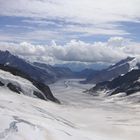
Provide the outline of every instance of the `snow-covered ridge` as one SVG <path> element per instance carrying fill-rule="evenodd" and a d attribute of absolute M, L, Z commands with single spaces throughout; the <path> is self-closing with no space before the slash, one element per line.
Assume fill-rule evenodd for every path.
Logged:
<path fill-rule="evenodd" d="M 4 84 L 4 85 L 6 88 L 9 83 L 10 83 L 20 89 L 19 91 L 21 95 L 22 94 L 27 95 L 31 97 L 38 97 L 36 96 L 35 96 L 34 92 L 38 92 L 39 93 L 46 98 L 39 89 L 38 89 L 29 81 L 28 80 L 21 77 L 17 76 L 14 75 L 9 72 L 8 72 L 1 70 L 0 71 L 0 82 Z"/>
<path fill-rule="evenodd" d="M 125 74 L 135 69 L 139 69 L 140 67 L 140 59 L 137 57 L 128 57 L 120 61 L 115 64 L 112 65 L 107 68 L 97 72 L 96 74 L 91 73 L 85 81 L 84 83 L 91 83 L 95 84 L 106 81 L 110 81 L 117 77 Z"/>
<path fill-rule="evenodd" d="M 128 62 L 129 66 L 129 71 L 133 70 L 134 69 L 138 69 L 138 65 L 137 65 L 139 62 L 137 58 L 132 59 L 134 60 Z"/>
<path fill-rule="evenodd" d="M 138 65 L 140 63 L 139 59 L 135 57 L 128 57 L 128 58 L 126 58 L 125 60 L 122 61 L 122 63 L 120 63 L 121 61 L 120 62 L 114 65 L 108 69 L 108 71 L 114 70 L 113 69 L 116 69 L 117 67 L 120 67 L 127 64 L 129 65 L 129 69 L 128 72 L 134 69 L 138 69 L 139 68 Z M 120 64 L 119 63 L 120 63 Z"/>
<path fill-rule="evenodd" d="M 57 103 L 60 103 L 53 95 L 49 87 L 45 84 L 41 82 L 37 81 L 31 77 L 26 73 L 16 68 L 9 66 L 0 64 L 0 68 L 3 73 L 1 73 L 1 77 L 0 86 L 4 86 L 4 85 L 10 89 L 11 90 L 20 94 L 30 95 L 31 96 L 36 95 L 34 96 L 44 100 L 50 100 Z M 4 74 L 2 74 L 6 72 L 8 73 Z M 6 82 L 9 81 L 9 83 Z M 5 75 L 7 76 L 2 76 Z"/>
<path fill-rule="evenodd" d="M 124 59 L 113 65 L 108 68 L 107 67 L 107 71 L 111 71 L 118 68 L 123 66 L 127 64 L 129 65 L 129 69 L 132 69 L 136 67 L 137 63 L 137 59 L 134 57 L 126 57 L 128 58 Z"/>

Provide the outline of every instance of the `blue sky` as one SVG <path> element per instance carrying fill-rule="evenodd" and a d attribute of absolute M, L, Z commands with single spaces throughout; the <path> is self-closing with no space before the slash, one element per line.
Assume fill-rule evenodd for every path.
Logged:
<path fill-rule="evenodd" d="M 138 52 L 140 41 L 140 7 L 139 9 L 140 1 L 138 0 L 71 0 L 23 0 L 8 0 L 4 1 L 0 1 L 0 48 L 2 49 L 7 48 L 16 54 L 26 56 L 31 59 L 36 60 L 40 55 L 42 56 L 41 61 L 57 63 L 71 62 L 82 63 L 80 62 L 89 63 L 106 63 L 110 64 L 115 62 L 131 54 L 134 55 L 139 55 L 135 52 Z M 108 55 L 105 49 L 109 49 L 113 55 Z M 132 46 L 137 46 L 134 53 Z M 60 51 L 61 56 L 57 55 Z M 84 50 L 87 56 L 85 58 Z M 22 51 L 26 49 L 28 51 Z M 45 53 L 42 51 L 48 51 Z M 87 50 L 89 49 L 93 51 Z"/>
<path fill-rule="evenodd" d="M 30 18 L 10 16 L 0 16 L 0 34 L 1 36 L 5 36 L 5 39 L 1 38 L 0 41 L 21 42 L 26 41 L 37 44 L 41 44 L 50 43 L 51 40 L 55 40 L 57 42 L 61 44 L 65 43 L 73 39 L 81 40 L 83 41 L 92 43 L 96 41 L 105 41 L 109 39 L 111 37 L 119 36 L 121 37 L 128 38 L 136 42 L 140 42 L 140 37 L 139 39 L 140 33 L 140 23 L 139 21 L 135 22 L 120 22 L 122 21 L 113 23 L 117 27 L 118 33 L 117 30 L 115 34 L 113 31 L 111 35 L 110 31 L 109 33 L 100 32 L 94 33 L 94 30 L 95 26 L 91 27 L 90 27 L 91 25 L 76 24 L 71 22 L 67 22 L 59 20 L 51 20 L 49 19 L 37 20 Z M 93 33 L 83 32 L 81 28 L 85 28 L 88 30 L 87 28 L 88 26 L 93 29 Z M 79 31 L 73 31 L 76 27 L 80 28 Z M 34 33 L 36 33 L 36 36 L 33 36 Z M 104 30 L 110 30 L 108 28 Z M 122 33 L 119 32 L 120 30 Z M 73 27 L 74 29 L 71 28 Z"/>

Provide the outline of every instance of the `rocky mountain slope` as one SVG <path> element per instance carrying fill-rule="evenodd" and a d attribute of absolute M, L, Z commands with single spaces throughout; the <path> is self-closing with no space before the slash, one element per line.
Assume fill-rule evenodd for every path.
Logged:
<path fill-rule="evenodd" d="M 134 94 L 140 91 L 140 69 L 135 69 L 137 70 L 133 70 L 124 75 L 120 76 L 119 76 L 116 78 L 110 81 L 107 81 L 101 82 L 97 84 L 92 88 L 89 90 L 88 91 L 90 94 L 95 95 L 101 95 L 110 96 L 118 94 L 122 93 L 120 94 L 124 96 L 128 96 L 132 94 Z"/>
<path fill-rule="evenodd" d="M 49 87 L 46 85 L 40 82 L 33 79 L 28 75 L 17 69 L 6 65 L 2 65 L 1 63 L 0 68 L 0 86 L 3 87 L 10 89 L 10 90 L 19 94 L 22 94 L 27 95 L 33 97 L 39 98 L 45 100 L 50 100 L 59 103 L 59 102 L 53 95 Z"/>
<path fill-rule="evenodd" d="M 120 75 L 121 75 L 125 74 L 133 69 L 138 69 L 139 67 L 139 63 L 138 63 L 136 58 L 132 57 L 129 57 L 111 66 L 106 69 L 104 69 L 96 73 L 91 73 L 85 81 L 82 82 L 85 83 L 91 83 L 96 84 L 100 82 L 107 81 L 111 80 L 119 76 Z"/>
<path fill-rule="evenodd" d="M 14 55 L 7 51 L 0 51 L 0 64 L 6 65 L 16 68 L 21 71 L 25 73 L 35 80 L 43 83 L 46 84 L 50 83 L 55 82 L 56 79 L 55 79 L 54 75 L 50 73 L 45 70 L 38 67 L 29 62 L 25 61 L 27 60 L 22 59 L 17 56 Z"/>
<path fill-rule="evenodd" d="M 38 67 L 46 71 L 55 77 L 55 79 L 63 78 L 67 78 L 75 76 L 74 75 L 73 71 L 70 71 L 72 70 L 66 67 L 60 67 L 52 66 L 47 64 L 35 62 L 33 64 Z"/>

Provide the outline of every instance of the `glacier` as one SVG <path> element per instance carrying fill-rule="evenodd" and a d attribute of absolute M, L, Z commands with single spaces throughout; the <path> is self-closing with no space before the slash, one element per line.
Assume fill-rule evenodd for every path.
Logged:
<path fill-rule="evenodd" d="M 83 85 L 79 83 L 79 79 L 64 79 L 50 85 L 50 87 L 56 97 L 61 101 L 61 105 L 54 103 L 50 101 L 46 101 L 16 93 L 3 86 L 0 89 L 0 139 L 3 140 L 126 140 L 139 140 L 140 135 L 139 131 L 140 125 L 139 114 L 140 116 L 140 108 L 139 104 L 136 104 L 125 101 L 121 101 L 122 97 L 119 101 L 119 97 L 109 98 L 97 97 L 82 92 L 87 89 L 93 85 L 87 84 L 88 85 Z M 115 99 L 118 101 L 116 103 Z"/>

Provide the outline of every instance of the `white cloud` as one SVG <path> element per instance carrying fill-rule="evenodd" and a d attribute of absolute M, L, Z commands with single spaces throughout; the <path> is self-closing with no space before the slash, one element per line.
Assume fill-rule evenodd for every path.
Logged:
<path fill-rule="evenodd" d="M 53 31 L 48 29 L 48 30 L 46 29 L 42 30 L 36 29 L 22 32 L 22 31 L 17 32 L 19 33 L 15 33 L 15 27 L 14 28 L 14 29 L 12 33 L 5 32 L 4 30 L 2 31 L 0 31 L 0 41 L 3 42 L 3 41 L 6 42 L 6 41 L 9 42 L 26 42 L 24 41 L 29 42 L 36 42 L 49 41 L 53 39 L 54 37 L 56 40 L 60 40 L 64 39 L 61 34 L 57 31 Z M 17 29 L 18 27 L 18 26 L 16 27 Z"/>
<path fill-rule="evenodd" d="M 104 0 L 106 1 L 100 0 L 60 0 L 62 1 L 54 0 L 49 1 L 47 0 L 40 1 L 38 0 L 11 0 L 8 0 L 4 1 L 0 1 L 0 13 L 1 15 L 20 16 L 28 17 L 41 18 L 49 18 L 53 19 L 58 18 L 64 19 L 68 21 L 82 22 L 87 23 L 103 23 L 115 21 L 120 21 L 137 20 L 140 16 L 140 7 L 139 9 L 140 1 L 138 0 Z"/>
<path fill-rule="evenodd" d="M 117 36 L 127 35 L 131 34 L 122 28 L 119 22 L 126 21 L 139 22 L 140 16 L 140 0 L 6 0 L 4 1 L 0 0 L 0 16 L 14 16 L 25 17 L 25 19 L 21 19 L 23 23 L 19 23 L 16 25 L 5 25 L 5 27 L 10 28 L 11 32 L 7 32 L 3 29 L 0 30 L 0 49 L 5 50 L 9 50 L 15 54 L 24 57 L 33 61 L 43 61 L 48 63 L 67 62 L 65 61 L 73 62 L 77 62 L 100 63 L 98 62 L 107 63 L 113 63 L 121 59 L 131 55 L 138 56 L 140 53 L 139 44 L 134 43 L 121 37 L 113 37 L 105 42 L 101 42 L 87 43 L 83 41 L 79 41 L 81 37 L 86 37 L 94 35 L 110 35 Z M 58 45 L 53 40 L 52 45 L 35 45 L 26 42 L 47 42 L 53 39 L 63 42 L 70 40 L 70 42 L 63 45 Z M 20 28 L 22 25 L 22 29 L 15 34 L 14 30 Z M 18 44 L 14 43 L 5 43 L 8 42 L 23 42 Z M 30 30 L 26 31 L 23 28 L 30 28 Z M 36 24 L 39 26 L 32 26 L 32 24 Z M 73 38 L 78 40 L 71 40 Z"/>
<path fill-rule="evenodd" d="M 63 32 L 70 33 L 82 33 L 77 37 L 81 36 L 85 36 L 98 35 L 128 35 L 129 33 L 121 29 L 118 28 L 120 27 L 116 25 L 116 26 L 113 24 L 102 24 L 98 25 L 91 25 L 93 26 L 89 25 L 85 26 L 79 25 L 69 25 L 65 26 L 61 29 Z"/>
<path fill-rule="evenodd" d="M 56 22 L 52 21 L 40 20 L 36 19 L 32 20 L 34 19 L 30 20 L 32 19 L 28 20 L 30 19 L 26 20 L 28 19 L 24 20 L 22 20 L 22 22 L 32 24 L 39 24 L 41 26 L 52 25 L 59 26 Z"/>
<path fill-rule="evenodd" d="M 111 38 L 106 42 L 96 42 L 92 44 L 81 41 L 72 40 L 64 45 L 58 45 L 53 41 L 52 40 L 52 45 L 35 45 L 25 42 L 19 43 L 21 44 L 7 43 L 0 43 L 0 49 L 3 50 L 8 50 L 15 54 L 20 56 L 31 60 L 32 61 L 42 61 L 50 64 L 54 63 L 63 62 L 82 62 L 97 63 L 101 62 L 102 63 L 113 63 L 118 61 L 128 56 L 138 56 L 140 52 L 140 48 L 139 46 L 140 44 L 136 44 L 123 38 L 119 37 L 113 37 L 115 38 Z"/>
<path fill-rule="evenodd" d="M 30 20 L 26 20 L 23 22 L 34 23 L 41 25 L 54 25 L 58 27 L 62 27 L 61 23 L 57 23 L 57 24 L 53 21 L 58 20 L 65 22 L 67 24 L 69 24 L 69 22 L 75 23 L 79 23 L 79 25 L 68 26 L 63 28 L 62 31 L 67 32 L 79 32 L 86 36 L 97 34 L 112 35 L 124 35 L 128 34 L 127 32 L 118 26 L 117 27 L 117 22 L 127 21 L 138 22 L 139 22 L 140 16 L 140 10 L 139 6 L 140 4 L 140 0 L 6 0 L 4 1 L 0 0 L 0 15 L 4 16 L 17 16 L 29 18 L 33 18 Z M 85 25 L 85 27 L 84 28 L 80 25 Z"/>

